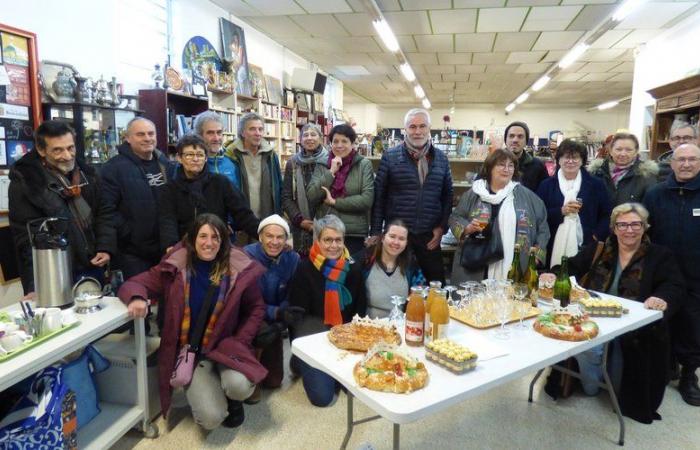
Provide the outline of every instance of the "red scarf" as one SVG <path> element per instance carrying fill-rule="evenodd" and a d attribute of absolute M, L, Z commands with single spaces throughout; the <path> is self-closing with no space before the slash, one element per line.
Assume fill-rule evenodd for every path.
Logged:
<path fill-rule="evenodd" d="M 336 172 L 334 180 L 331 186 L 331 194 L 333 198 L 341 198 L 346 196 L 346 189 L 345 184 L 351 168 L 354 157 L 357 151 L 353 149 L 346 157 L 342 158 L 342 164 L 339 170 Z M 331 168 L 331 162 L 335 157 L 334 153 L 330 152 L 327 166 Z"/>

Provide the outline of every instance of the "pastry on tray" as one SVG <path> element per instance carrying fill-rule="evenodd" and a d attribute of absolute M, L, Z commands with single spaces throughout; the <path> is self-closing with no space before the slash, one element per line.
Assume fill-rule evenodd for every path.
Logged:
<path fill-rule="evenodd" d="M 447 339 L 440 339 L 430 342 L 425 346 L 426 350 L 426 358 L 446 368 L 456 374 L 461 374 L 474 369 L 476 367 L 477 355 L 466 347 Z"/>
<path fill-rule="evenodd" d="M 597 324 L 589 318 L 588 314 L 582 311 L 580 307 L 572 304 L 565 308 L 555 307 L 548 313 L 538 316 L 533 325 L 534 329 L 545 336 L 557 339 L 569 341 L 580 341 L 589 340 L 597 336 L 599 331 Z"/>
<path fill-rule="evenodd" d="M 349 323 L 333 326 L 328 334 L 329 341 L 341 349 L 362 352 L 366 352 L 374 345 L 381 342 L 399 345 L 401 344 L 401 338 L 395 326 L 385 319 L 380 319 L 360 318 L 357 314 Z"/>
<path fill-rule="evenodd" d="M 621 317 L 623 313 L 623 308 L 621 303 L 613 299 L 599 299 L 589 298 L 587 299 L 583 299 L 578 302 L 585 307 L 587 313 L 592 316 L 613 317 Z"/>
<path fill-rule="evenodd" d="M 422 388 L 427 384 L 429 376 L 425 365 L 402 350 L 398 346 L 380 343 L 371 348 L 360 362 L 356 364 L 353 370 L 355 380 L 359 386 L 373 390 L 394 393 L 408 393 Z"/>

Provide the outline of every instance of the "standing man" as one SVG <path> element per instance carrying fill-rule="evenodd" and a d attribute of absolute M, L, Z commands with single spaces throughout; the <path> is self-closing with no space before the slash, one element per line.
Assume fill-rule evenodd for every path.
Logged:
<path fill-rule="evenodd" d="M 518 159 L 518 170 L 520 173 L 520 183 L 535 193 L 540 182 L 549 176 L 543 161 L 527 153 L 525 149 L 530 136 L 530 132 L 526 123 L 517 121 L 509 124 L 505 130 L 504 138 L 507 149 L 513 152 Z"/>
<path fill-rule="evenodd" d="M 689 143 L 698 145 L 698 130 L 687 122 L 679 122 L 672 125 L 669 136 L 669 144 L 672 149 L 664 153 L 657 158 L 657 162 L 659 169 L 658 178 L 659 182 L 664 182 L 672 172 L 671 165 L 671 161 L 673 156 L 673 152 L 679 145 Z"/>
<path fill-rule="evenodd" d="M 123 272 L 125 279 L 147 270 L 158 263 L 161 257 L 158 227 L 158 200 L 162 187 L 174 175 L 175 166 L 163 153 L 156 149 L 156 128 L 152 121 L 142 117 L 136 117 L 127 124 L 126 135 L 126 143 L 118 147 L 119 154 L 107 162 L 102 169 L 104 183 L 103 200 L 107 209 L 113 218 L 117 231 L 117 241 L 119 250 L 117 265 Z"/>
<path fill-rule="evenodd" d="M 195 132 L 198 136 L 202 138 L 207 145 L 207 164 L 209 172 L 223 175 L 230 180 L 234 187 L 240 190 L 241 186 L 240 182 L 240 178 L 236 167 L 232 161 L 224 155 L 223 140 L 223 123 L 219 114 L 213 111 L 205 111 L 196 116 L 193 124 Z"/>
<path fill-rule="evenodd" d="M 66 235 L 74 279 L 84 275 L 95 276 L 100 281 L 104 278 L 100 273 L 116 251 L 115 231 L 108 212 L 101 201 L 101 187 L 99 177 L 94 169 L 76 158 L 75 134 L 72 128 L 65 122 L 50 120 L 41 124 L 35 132 L 35 149 L 28 153 L 15 163 L 10 172 L 9 199 L 9 221 L 19 261 L 20 274 L 24 292 L 28 298 L 33 298 L 34 288 L 32 249 L 26 223 L 34 219 L 56 217 L 67 219 Z"/>
<path fill-rule="evenodd" d="M 409 244 L 427 281 L 438 280 L 445 282 L 444 268 L 440 244 L 442 236 L 447 229 L 447 221 L 452 209 L 453 197 L 453 188 L 449 162 L 445 154 L 433 146 L 430 137 L 430 118 L 428 110 L 417 108 L 408 111 L 404 120 L 405 138 L 402 144 L 385 152 L 382 156 L 374 183 L 374 197 L 369 244 L 376 243 L 383 230 L 384 224 L 400 218 L 406 224 L 409 231 Z"/>
<path fill-rule="evenodd" d="M 644 198 L 644 202 L 650 213 L 650 225 L 649 234 L 654 243 L 666 246 L 674 252 L 683 273 L 688 291 L 685 301 L 671 323 L 673 354 L 682 367 L 680 373 L 679 390 L 684 401 L 692 406 L 700 406 L 700 392 L 696 371 L 700 364 L 700 191 L 700 148 L 695 144 L 681 144 L 675 148 L 670 162 L 672 173 L 664 182 L 652 187 Z"/>
<path fill-rule="evenodd" d="M 239 123 L 238 133 L 239 139 L 229 145 L 226 150 L 226 154 L 233 162 L 237 169 L 240 176 L 240 189 L 248 201 L 251 209 L 256 216 L 262 219 L 271 215 L 281 213 L 281 196 L 282 178 L 279 160 L 273 148 L 264 138 L 264 119 L 256 113 L 251 112 L 242 116 Z"/>

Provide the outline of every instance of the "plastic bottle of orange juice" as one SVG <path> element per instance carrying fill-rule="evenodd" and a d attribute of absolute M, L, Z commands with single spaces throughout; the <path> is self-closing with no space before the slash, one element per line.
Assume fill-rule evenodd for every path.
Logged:
<path fill-rule="evenodd" d="M 446 337 L 447 329 L 449 322 L 449 308 L 447 300 L 446 291 L 442 289 L 435 290 L 435 296 L 432 303 L 430 312 L 431 328 L 431 340 L 442 339 Z"/>
<path fill-rule="evenodd" d="M 429 287 L 426 304 L 425 326 L 424 330 L 426 343 L 430 341 L 432 334 L 431 329 L 432 323 L 430 317 L 431 310 L 433 302 L 435 298 L 437 290 L 438 290 L 442 287 L 442 283 L 439 281 L 432 281 L 429 283 Z"/>
<path fill-rule="evenodd" d="M 405 340 L 407 345 L 412 346 L 419 346 L 423 345 L 424 339 L 424 330 L 425 308 L 423 297 L 423 287 L 412 287 L 408 303 L 406 308 L 405 331 Z"/>

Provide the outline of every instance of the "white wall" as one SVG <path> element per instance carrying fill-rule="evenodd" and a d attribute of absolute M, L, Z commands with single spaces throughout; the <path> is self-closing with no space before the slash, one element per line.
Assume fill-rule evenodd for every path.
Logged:
<path fill-rule="evenodd" d="M 635 65 L 632 100 L 630 114 L 630 130 L 639 135 L 644 135 L 644 127 L 651 124 L 651 117 L 645 115 L 648 107 L 653 107 L 655 100 L 645 91 L 687 77 L 700 71 L 700 58 L 698 58 L 698 49 L 700 49 L 700 11 L 696 13 L 658 37 L 650 41 L 639 53 L 635 60 Z"/>
<path fill-rule="evenodd" d="M 380 123 L 379 118 L 379 109 L 376 104 L 366 103 L 361 104 L 345 104 L 345 111 L 351 119 L 351 122 L 355 123 L 354 129 L 358 134 L 363 133 L 369 133 L 375 135 L 377 130 L 377 124 Z"/>

